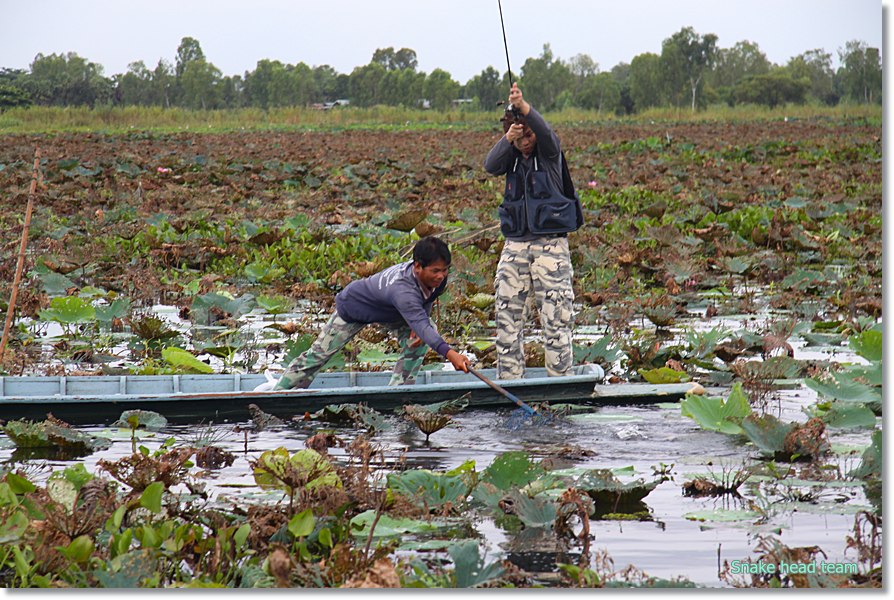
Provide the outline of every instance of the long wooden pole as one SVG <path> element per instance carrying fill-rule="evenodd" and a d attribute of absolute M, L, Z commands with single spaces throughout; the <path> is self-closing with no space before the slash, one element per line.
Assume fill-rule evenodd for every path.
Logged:
<path fill-rule="evenodd" d="M 24 263 L 29 229 L 39 176 L 40 158 L 40 147 L 36 148 L 31 182 L 27 202 L 23 229 L 16 268 L 15 275 L 7 310 L 4 328 L 0 342 L 0 360 L 4 357 L 8 340 L 8 335 L 12 324 L 16 301 L 24 267 Z"/>
<path fill-rule="evenodd" d="M 523 409 L 528 416 L 533 415 L 537 412 L 530 406 L 501 386 L 500 386 L 476 370 L 469 368 L 469 372 L 485 383 L 493 389 L 516 404 Z"/>

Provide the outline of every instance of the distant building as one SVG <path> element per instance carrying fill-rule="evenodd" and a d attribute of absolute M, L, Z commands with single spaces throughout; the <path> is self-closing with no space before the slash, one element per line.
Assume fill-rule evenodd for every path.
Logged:
<path fill-rule="evenodd" d="M 312 108 L 318 110 L 328 110 L 337 107 L 342 106 L 346 106 L 350 105 L 350 99 L 338 99 L 333 101 L 322 103 L 316 103 L 312 105 Z"/>

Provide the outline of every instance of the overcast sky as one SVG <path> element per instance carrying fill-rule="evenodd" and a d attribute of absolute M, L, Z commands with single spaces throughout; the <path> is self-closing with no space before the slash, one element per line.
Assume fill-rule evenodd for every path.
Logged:
<path fill-rule="evenodd" d="M 505 72 L 505 58 L 497 0 L 452 0 L 440 3 L 427 0 L 78 0 L 1 0 L 0 67 L 28 69 L 36 55 L 71 52 L 103 66 L 105 76 L 126 72 L 129 63 L 141 60 L 151 69 L 163 58 L 173 63 L 180 40 L 188 36 L 199 40 L 206 57 L 226 75 L 241 75 L 255 68 L 258 60 L 270 59 L 292 64 L 303 62 L 311 66 L 328 64 L 341 73 L 350 73 L 355 67 L 368 64 L 376 48 L 411 48 L 417 52 L 418 69 L 427 73 L 442 67 L 462 84 L 490 65 Z M 817 48 L 830 52 L 837 67 L 839 50 L 850 40 L 860 40 L 875 48 L 882 48 L 882 3 L 877 0 L 501 0 L 513 73 L 517 73 L 526 58 L 540 56 L 544 43 L 550 43 L 555 58 L 567 60 L 578 54 L 587 54 L 605 71 L 644 52 L 660 53 L 662 41 L 689 25 L 699 34 L 717 34 L 719 47 L 727 48 L 746 40 L 757 44 L 771 62 L 782 65 L 795 55 Z"/>

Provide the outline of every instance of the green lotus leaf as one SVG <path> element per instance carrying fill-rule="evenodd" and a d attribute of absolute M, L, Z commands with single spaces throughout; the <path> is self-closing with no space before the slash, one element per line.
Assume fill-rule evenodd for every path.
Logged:
<path fill-rule="evenodd" d="M 735 383 L 726 401 L 718 397 L 708 397 L 697 395 L 687 395 L 680 403 L 682 415 L 692 418 L 704 429 L 731 434 L 742 434 L 742 429 L 738 423 L 741 419 L 752 413 L 751 408 L 740 383 Z"/>
<path fill-rule="evenodd" d="M 167 347 L 162 350 L 162 358 L 169 364 L 179 370 L 195 373 L 213 373 L 212 367 L 196 358 L 192 353 L 177 347 Z"/>
<path fill-rule="evenodd" d="M 449 503 L 453 506 L 463 503 L 470 490 L 466 481 L 462 476 L 436 473 L 429 470 L 421 469 L 388 474 L 387 479 L 387 484 L 389 488 L 413 501 L 419 506 L 435 509 Z"/>
<path fill-rule="evenodd" d="M 638 370 L 639 374 L 648 382 L 652 384 L 667 384 L 685 382 L 691 379 L 687 373 L 675 370 L 668 367 L 660 367 L 660 368 L 648 370 L 642 369 Z"/>
<path fill-rule="evenodd" d="M 39 312 L 39 316 L 42 320 L 49 321 L 55 321 L 64 324 L 73 324 L 90 322 L 96 319 L 96 312 L 90 301 L 76 296 L 65 296 L 53 298 L 50 303 L 50 307 Z"/>
<path fill-rule="evenodd" d="M 882 342 L 883 338 L 882 331 L 871 329 L 849 337 L 849 345 L 856 353 L 870 361 L 882 361 Z"/>

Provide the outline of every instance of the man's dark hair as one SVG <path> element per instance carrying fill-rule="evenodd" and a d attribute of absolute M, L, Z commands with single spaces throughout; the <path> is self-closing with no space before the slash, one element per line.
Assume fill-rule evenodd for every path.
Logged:
<path fill-rule="evenodd" d="M 435 262 L 441 259 L 447 265 L 451 265 L 452 256 L 447 244 L 439 238 L 432 236 L 428 236 L 418 241 L 415 246 L 413 252 L 413 258 L 414 262 L 418 262 L 422 267 L 426 267 Z"/>

